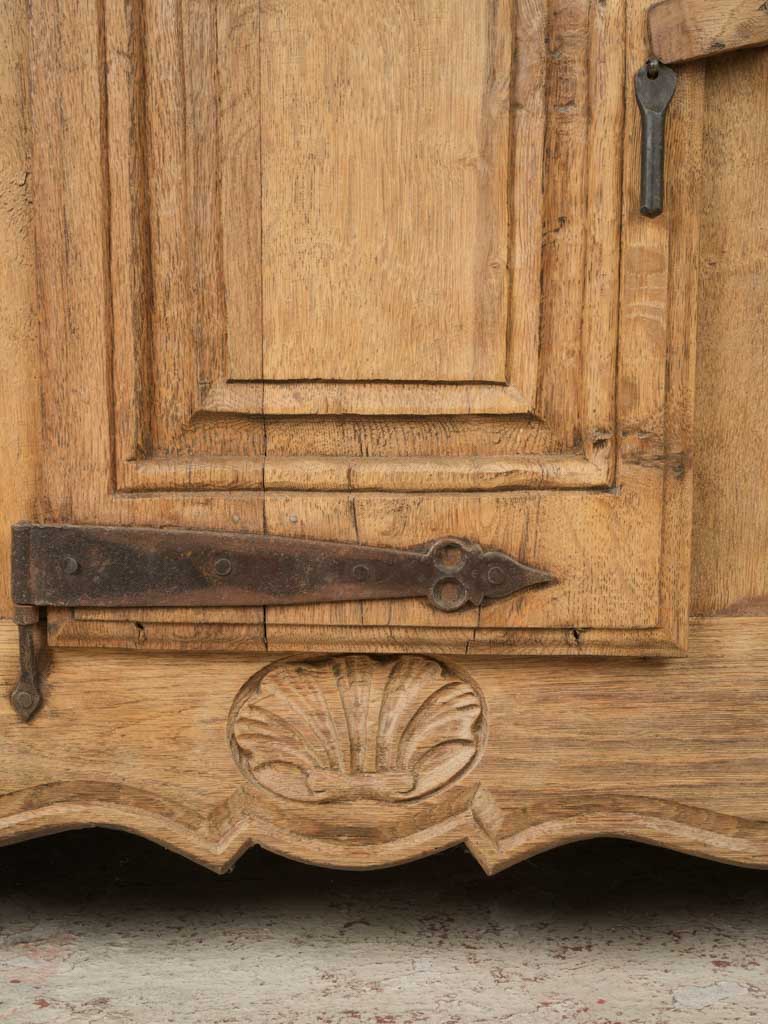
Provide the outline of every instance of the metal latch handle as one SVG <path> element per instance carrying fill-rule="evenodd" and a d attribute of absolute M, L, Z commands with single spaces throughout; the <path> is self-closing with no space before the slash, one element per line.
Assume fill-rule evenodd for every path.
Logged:
<path fill-rule="evenodd" d="M 664 201 L 665 128 L 667 111 L 676 89 L 677 75 L 671 68 L 652 57 L 635 75 L 635 92 L 642 119 L 641 195 L 640 210 L 645 217 L 654 218 L 663 213 Z"/>

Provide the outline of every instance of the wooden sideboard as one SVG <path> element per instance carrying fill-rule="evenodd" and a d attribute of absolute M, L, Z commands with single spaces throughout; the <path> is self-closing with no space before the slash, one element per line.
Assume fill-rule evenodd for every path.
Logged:
<path fill-rule="evenodd" d="M 596 835 L 626 836 L 736 863 L 768 866 L 768 476 L 764 372 L 768 294 L 768 49 L 731 50 L 760 43 L 761 26 L 732 3 L 667 0 L 650 11 L 646 1 L 423 0 L 398 5 L 340 0 L 10 0 L 0 32 L 0 353 L 5 395 L 0 411 L 0 682 L 0 843 L 91 824 L 134 831 L 222 871 L 254 843 L 314 863 L 362 868 L 398 863 L 464 842 L 489 872 L 561 843 Z M 677 81 L 666 124 L 664 211 L 652 219 L 640 213 L 641 124 L 634 83 L 654 51 L 674 63 Z"/>

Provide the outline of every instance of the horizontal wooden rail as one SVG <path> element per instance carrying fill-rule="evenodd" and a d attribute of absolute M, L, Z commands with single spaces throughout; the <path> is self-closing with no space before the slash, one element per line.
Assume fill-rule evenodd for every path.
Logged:
<path fill-rule="evenodd" d="M 649 10 L 649 30 L 652 52 L 663 62 L 669 64 L 680 63 L 744 48 L 768 45 L 768 0 L 663 0 Z"/>

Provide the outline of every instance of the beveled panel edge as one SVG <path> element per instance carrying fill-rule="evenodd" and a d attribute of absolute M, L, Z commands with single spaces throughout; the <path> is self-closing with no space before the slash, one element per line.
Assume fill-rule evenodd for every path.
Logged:
<path fill-rule="evenodd" d="M 431 381 L 406 382 L 388 381 L 302 381 L 279 382 L 236 381 L 220 380 L 204 385 L 197 412 L 273 416 L 416 416 L 524 415 L 533 414 L 534 400 L 513 384 Z M 300 400 L 296 387 L 312 388 L 312 398 Z"/>
<path fill-rule="evenodd" d="M 50 609 L 47 622 L 48 645 L 52 648 L 90 648 L 189 653 L 258 653 L 285 654 L 300 650 L 310 653 L 424 653 L 481 656 L 551 657 L 683 657 L 686 652 L 663 627 L 636 629 L 576 628 L 504 629 L 468 627 L 324 626 L 241 621 L 243 613 L 234 611 L 232 622 L 190 620 L 186 610 L 180 610 L 179 621 L 160 620 L 152 611 L 137 609 L 135 615 L 84 617 L 66 609 Z"/>
<path fill-rule="evenodd" d="M 583 490 L 610 486 L 613 477 L 609 446 L 594 463 L 580 454 L 470 457 L 400 458 L 377 457 L 353 459 L 341 457 L 215 457 L 148 459 L 118 463 L 116 477 L 117 493 L 165 490 L 314 491 L 330 492 L 369 491 L 414 493 L 440 491 L 473 492 L 494 492 L 527 489 Z"/>

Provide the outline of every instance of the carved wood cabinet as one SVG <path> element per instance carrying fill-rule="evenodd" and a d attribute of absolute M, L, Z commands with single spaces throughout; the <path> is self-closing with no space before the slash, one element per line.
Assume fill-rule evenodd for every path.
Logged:
<path fill-rule="evenodd" d="M 464 842 L 489 872 L 562 842 L 597 835 L 622 835 L 745 864 L 768 865 L 768 616 L 764 350 L 767 265 L 768 50 L 755 49 L 768 30 L 743 4 L 691 0 L 539 0 L 11 0 L 0 33 L 0 327 L 5 397 L 0 413 L 0 615 L 0 843 L 89 824 L 131 830 L 223 871 L 254 843 L 317 864 L 364 867 L 394 864 Z M 676 69 L 666 128 L 636 104 L 637 75 L 657 78 L 656 54 Z M 650 211 L 641 195 L 654 174 L 664 208 Z"/>

